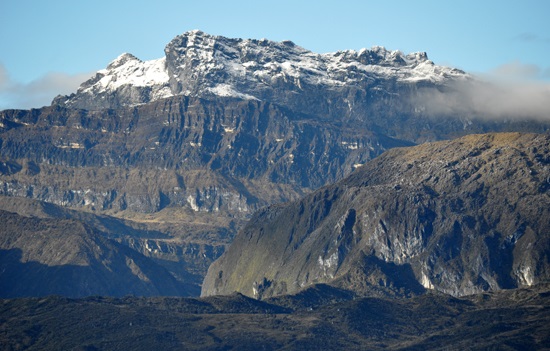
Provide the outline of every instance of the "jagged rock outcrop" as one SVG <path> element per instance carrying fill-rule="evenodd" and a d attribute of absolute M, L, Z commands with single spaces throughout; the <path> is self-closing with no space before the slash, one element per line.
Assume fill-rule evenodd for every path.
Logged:
<path fill-rule="evenodd" d="M 393 149 L 374 159 L 340 182 L 320 189 L 300 201 L 270 207 L 258 212 L 237 236 L 228 250 L 210 268 L 203 284 L 202 295 L 225 294 L 235 291 L 260 298 L 295 292 L 314 283 L 327 283 L 353 290 L 360 294 L 368 294 L 382 287 L 399 294 L 420 293 L 424 289 L 434 289 L 457 296 L 483 291 L 513 288 L 547 282 L 550 278 L 548 255 L 550 248 L 550 136 L 537 134 L 488 134 L 467 136 L 453 141 L 424 144 L 416 147 Z"/>

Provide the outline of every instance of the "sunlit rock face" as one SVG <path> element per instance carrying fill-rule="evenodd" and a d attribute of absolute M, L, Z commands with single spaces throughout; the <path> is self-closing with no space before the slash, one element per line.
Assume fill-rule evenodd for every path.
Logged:
<path fill-rule="evenodd" d="M 322 188 L 301 200 L 287 205 L 273 206 L 257 213 L 247 226 L 238 234 L 229 250 L 211 266 L 203 285 L 202 295 L 222 294 L 237 290 L 255 298 L 295 292 L 306 286 L 318 283 L 328 283 L 354 290 L 360 294 L 368 294 L 382 287 L 399 294 L 417 293 L 427 289 L 433 289 L 457 296 L 492 290 L 520 287 L 548 281 L 550 277 L 548 263 L 544 258 L 550 247 L 550 182 L 550 138 L 546 135 L 524 134 L 489 134 L 470 136 L 448 142 L 430 143 L 415 147 L 391 150 L 360 168 L 349 177 L 333 185 Z"/>

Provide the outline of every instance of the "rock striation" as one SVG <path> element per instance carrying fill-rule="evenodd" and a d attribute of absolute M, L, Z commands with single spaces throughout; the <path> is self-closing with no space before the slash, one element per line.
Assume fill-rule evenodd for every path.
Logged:
<path fill-rule="evenodd" d="M 196 212 L 225 212 L 238 217 L 246 217 L 264 205 L 295 199 L 311 190 L 343 178 L 356 168 L 390 148 L 484 131 L 520 131 L 543 132 L 550 126 L 543 122 L 495 121 L 460 114 L 438 118 L 427 115 L 414 97 L 429 88 L 444 93 L 453 83 L 471 80 L 471 76 L 458 70 L 436 65 L 423 53 L 404 54 L 379 47 L 357 51 L 350 50 L 324 54 L 313 53 L 290 42 L 227 38 L 193 30 L 176 37 L 165 47 L 165 58 L 144 62 L 129 53 L 121 55 L 69 96 L 55 98 L 52 106 L 30 111 L 0 111 L 0 159 L 6 166 L 0 170 L 0 193 L 9 196 L 22 196 L 75 208 L 153 213 L 170 206 L 184 207 Z"/>
<path fill-rule="evenodd" d="M 210 268 L 203 284 L 202 295 L 225 294 L 237 291 L 249 296 L 260 298 L 296 292 L 313 284 L 327 283 L 366 295 L 390 291 L 399 295 L 415 294 L 431 289 L 459 296 L 487 291 L 529 286 L 550 280 L 547 254 L 550 250 L 550 139 L 549 135 L 505 133 L 467 136 L 453 141 L 429 143 L 414 147 L 393 149 L 366 164 L 344 180 L 322 188 L 300 200 L 284 205 L 272 206 L 258 212 L 237 236 L 228 250 Z"/>

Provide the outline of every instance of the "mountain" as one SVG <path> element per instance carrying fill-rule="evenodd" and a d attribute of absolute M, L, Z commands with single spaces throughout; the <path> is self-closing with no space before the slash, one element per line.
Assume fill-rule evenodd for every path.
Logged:
<path fill-rule="evenodd" d="M 24 296 L 43 296 L 55 294 L 72 297 L 78 297 L 94 295 L 119 296 L 130 294 L 141 296 L 164 295 L 190 295 L 186 287 L 179 283 L 169 272 L 146 257 L 127 247 L 107 238 L 82 222 L 74 220 L 60 220 L 21 216 L 12 212 L 0 211 L 0 290 L 0 297 L 9 298 Z"/>
<path fill-rule="evenodd" d="M 201 224 L 189 222 L 185 228 L 180 228 L 177 222 L 171 221 L 169 216 L 174 214 L 170 212 L 158 214 L 154 220 L 148 221 L 129 220 L 101 214 L 70 209 L 50 203 L 19 197 L 8 197 L 0 196 L 0 211 L 12 212 L 20 215 L 22 220 L 31 217 L 41 219 L 47 219 L 51 225 L 62 225 L 69 221 L 85 225 L 89 231 L 129 248 L 133 255 L 145 256 L 150 264 L 162 266 L 177 280 L 180 287 L 178 295 L 189 296 L 196 296 L 200 294 L 200 286 L 210 264 L 213 260 L 221 255 L 228 240 L 220 238 L 221 234 L 230 230 L 223 227 L 219 223 Z M 215 235 L 219 238 L 215 242 L 209 243 L 209 238 Z M 76 252 L 81 249 L 77 246 L 68 248 Z M 31 236 L 24 239 L 32 241 Z M 55 254 L 55 250 L 48 253 Z M 200 216 L 195 220 L 200 221 Z M 187 232 L 193 232 L 194 236 Z M 28 245 L 34 245 L 31 241 Z"/>
<path fill-rule="evenodd" d="M 289 41 L 234 39 L 193 31 L 175 37 L 165 48 L 165 57 L 144 62 L 130 54 L 123 54 L 83 84 L 73 95 L 57 97 L 51 105 L 40 109 L 0 111 L 0 195 L 10 198 L 26 198 L 121 220 L 130 228 L 141 228 L 140 236 L 121 228 L 105 230 L 86 223 L 160 264 L 182 283 L 189 284 L 197 291 L 210 263 L 219 257 L 239 230 L 255 211 L 272 204 L 296 200 L 322 186 L 338 181 L 388 149 L 489 131 L 513 131 L 546 132 L 550 123 L 538 120 L 491 119 L 461 110 L 438 115 L 428 111 L 426 97 L 433 91 L 444 97 L 458 86 L 476 80 L 460 70 L 433 64 L 424 53 L 407 54 L 378 47 L 357 51 L 349 50 L 326 54 L 313 53 Z"/>
<path fill-rule="evenodd" d="M 368 163 L 340 182 L 322 188 L 298 201 L 269 207 L 257 212 L 223 255 L 211 265 L 202 287 L 202 295 L 225 294 L 236 291 L 252 297 L 261 298 L 297 292 L 313 284 L 324 283 L 352 290 L 361 295 L 403 296 L 421 294 L 427 289 L 458 296 L 497 290 L 529 286 L 550 281 L 550 211 L 550 136 L 542 134 L 503 133 L 466 136 L 452 141 L 429 143 L 413 147 L 392 149 Z"/>
<path fill-rule="evenodd" d="M 118 108 L 122 106 L 133 106 L 175 96 L 232 97 L 248 100 L 267 101 L 288 107 L 299 112 L 318 114 L 332 114 L 353 111 L 357 94 L 366 94 L 378 91 L 380 95 L 392 96 L 391 85 L 399 84 L 415 86 L 418 82 L 443 83 L 453 79 L 467 80 L 472 78 L 460 70 L 435 65 L 424 53 L 405 54 L 380 47 L 358 51 L 349 50 L 326 54 L 317 54 L 300 47 L 290 41 L 276 42 L 266 40 L 234 39 L 209 35 L 200 31 L 192 31 L 176 37 L 165 47 L 165 58 L 144 62 L 129 53 L 123 54 L 81 86 L 75 94 L 57 98 L 56 103 L 72 107 L 91 109 Z M 327 101 L 320 105 L 313 105 L 307 101 L 320 101 L 319 96 L 320 91 L 329 94 L 323 98 Z"/>
<path fill-rule="evenodd" d="M 459 94 L 461 90 L 475 89 L 489 85 L 458 69 L 434 64 L 423 51 L 407 54 L 378 47 L 356 51 L 348 50 L 322 54 L 314 53 L 289 41 L 277 42 L 267 40 L 235 39 L 212 35 L 199 31 L 191 31 L 175 37 L 165 48 L 165 56 L 157 60 L 143 61 L 128 53 L 122 54 L 92 78 L 82 84 L 76 93 L 55 98 L 53 105 L 89 110 L 118 109 L 122 107 L 133 107 L 157 101 L 170 101 L 184 97 L 198 97 L 210 101 L 225 98 L 267 103 L 282 107 L 296 119 L 311 119 L 317 122 L 345 123 L 351 130 L 357 128 L 416 143 L 453 137 L 470 133 L 490 131 L 547 129 L 549 124 L 543 123 L 535 127 L 532 120 L 526 125 L 506 115 L 508 120 L 495 122 L 467 107 L 456 109 L 457 105 L 467 105 L 472 102 Z M 376 143 L 350 139 L 341 141 L 346 148 L 381 150 Z M 222 120 L 224 132 L 239 133 L 239 119 Z M 441 101 L 435 100 L 448 100 L 447 112 Z M 282 139 L 284 135 L 280 133 L 275 139 Z"/>

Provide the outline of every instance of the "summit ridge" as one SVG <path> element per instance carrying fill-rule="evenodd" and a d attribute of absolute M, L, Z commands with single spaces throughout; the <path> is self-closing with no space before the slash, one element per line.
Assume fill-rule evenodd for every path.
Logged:
<path fill-rule="evenodd" d="M 123 54 L 110 63 L 106 69 L 98 71 L 94 77 L 83 83 L 76 93 L 66 97 L 59 97 L 55 100 L 71 107 L 90 109 L 115 108 L 146 103 L 173 96 L 191 96 L 195 97 L 226 96 L 280 103 L 289 99 L 279 92 L 282 87 L 308 94 L 320 90 L 335 90 L 340 92 L 351 89 L 368 90 L 374 81 L 382 80 L 402 83 L 423 81 L 437 83 L 450 79 L 468 79 L 468 75 L 459 70 L 434 64 L 424 52 L 405 54 L 400 51 L 392 51 L 380 46 L 357 51 L 349 50 L 320 54 L 309 51 L 289 41 L 276 42 L 264 39 L 235 39 L 211 35 L 195 30 L 175 37 L 165 48 L 165 57 L 144 62 L 130 54 Z M 105 95 L 115 95 L 117 98 L 109 98 Z"/>

